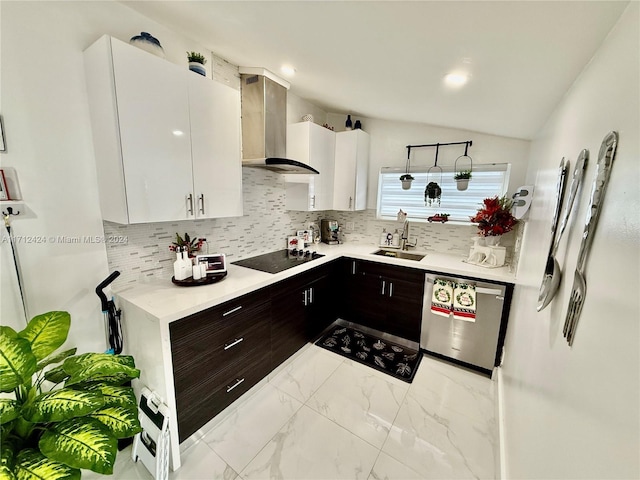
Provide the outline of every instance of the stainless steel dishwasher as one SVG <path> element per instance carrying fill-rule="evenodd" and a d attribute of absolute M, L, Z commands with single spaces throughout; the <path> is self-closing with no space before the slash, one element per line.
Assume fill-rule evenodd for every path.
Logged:
<path fill-rule="evenodd" d="M 478 367 L 490 375 L 496 362 L 497 349 L 500 337 L 506 286 L 501 284 L 487 283 L 475 280 L 457 278 L 444 275 L 426 274 L 420 346 L 424 350 L 474 366 Z M 476 288 L 476 317 L 474 322 L 454 319 L 452 315 L 446 317 L 432 313 L 431 308 L 431 300 L 435 278 L 456 282 L 474 284 Z"/>

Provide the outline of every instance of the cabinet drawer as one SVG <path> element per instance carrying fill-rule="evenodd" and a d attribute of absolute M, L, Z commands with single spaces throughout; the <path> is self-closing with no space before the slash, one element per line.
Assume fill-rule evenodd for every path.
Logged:
<path fill-rule="evenodd" d="M 197 363 L 202 361 L 204 356 L 208 356 L 212 352 L 224 347 L 238 339 L 255 324 L 269 320 L 270 314 L 270 299 L 268 289 L 254 294 L 246 295 L 237 299 L 184 318 L 170 324 L 171 346 L 175 369 L 175 363 Z M 237 348 L 232 346 L 232 350 Z"/>
<path fill-rule="evenodd" d="M 177 390 L 177 417 L 180 443 L 185 440 L 267 375 L 270 370 L 270 353 L 268 349 L 264 349 L 257 355 L 251 357 L 251 361 L 238 363 L 221 370 L 214 375 L 205 375 L 206 370 L 202 370 L 200 380 L 192 389 L 183 391 Z"/>
<path fill-rule="evenodd" d="M 359 261 L 358 264 L 356 273 L 367 275 L 372 275 L 394 279 L 402 280 L 408 282 L 413 282 L 424 283 L 424 272 L 421 270 L 412 268 L 365 261 Z"/>
<path fill-rule="evenodd" d="M 236 329 L 237 325 L 222 329 L 217 335 L 212 336 L 213 340 L 209 345 L 206 352 L 191 355 L 189 345 L 179 350 L 172 347 L 174 379 L 177 395 L 184 390 L 189 390 L 199 385 L 205 376 L 220 377 L 219 371 L 237 364 L 242 361 L 251 361 L 263 351 L 270 351 L 270 326 L 269 317 L 264 314 L 269 312 L 267 310 L 258 318 L 249 318 L 237 323 L 244 329 Z M 228 331 L 229 335 L 223 335 Z"/>

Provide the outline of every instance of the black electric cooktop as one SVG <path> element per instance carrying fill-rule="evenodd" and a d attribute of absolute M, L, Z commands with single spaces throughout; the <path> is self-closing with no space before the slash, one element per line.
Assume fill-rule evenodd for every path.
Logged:
<path fill-rule="evenodd" d="M 324 255 L 306 250 L 297 250 L 299 249 L 289 250 L 285 249 L 269 253 L 232 262 L 232 264 L 257 270 L 269 273 L 278 273 L 285 270 L 316 259 Z"/>

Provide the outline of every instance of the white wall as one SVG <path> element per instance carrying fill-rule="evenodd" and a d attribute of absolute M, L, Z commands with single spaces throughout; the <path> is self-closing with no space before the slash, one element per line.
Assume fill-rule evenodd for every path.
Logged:
<path fill-rule="evenodd" d="M 13 220 L 14 235 L 38 238 L 42 243 L 28 243 L 18 240 L 18 251 L 22 265 L 29 317 L 50 310 L 68 310 L 73 318 L 69 344 L 77 345 L 81 351 L 103 351 L 105 344 L 99 301 L 93 290 L 108 273 L 105 245 L 98 243 L 71 244 L 59 241 L 57 237 L 103 236 L 103 229 L 97 195 L 92 140 L 85 86 L 82 51 L 102 35 L 108 33 L 125 41 L 143 31 L 148 31 L 161 40 L 169 60 L 187 65 L 185 50 L 208 51 L 174 34 L 119 3 L 113 2 L 0 2 L 2 70 L 1 97 L 8 153 L 0 155 L 2 165 L 16 168 L 25 201 L 32 215 Z M 0 297 L 15 299 L 15 287 L 9 275 L 3 275 Z M 25 323 L 5 316 L 4 308 L 2 323 L 22 328 Z M 3 250 L 2 270 L 11 267 Z"/>
<path fill-rule="evenodd" d="M 502 376 L 504 383 L 503 401 L 507 478 L 522 479 L 595 478 L 640 479 L 640 328 L 639 278 L 640 182 L 639 20 L 639 4 L 632 1 L 624 15 L 533 142 L 528 177 L 537 187 L 524 238 L 516 290 L 506 342 L 506 353 Z M 605 201 L 587 265 L 587 294 L 573 346 L 569 347 L 561 335 L 601 140 L 611 129 L 619 132 L 618 149 Z M 550 306 L 540 314 L 536 312 L 537 297 L 548 248 L 558 162 L 564 156 L 570 159 L 573 167 L 578 153 L 588 147 L 591 156 L 579 202 L 559 251 L 558 260 L 565 275 L 560 290 Z"/>

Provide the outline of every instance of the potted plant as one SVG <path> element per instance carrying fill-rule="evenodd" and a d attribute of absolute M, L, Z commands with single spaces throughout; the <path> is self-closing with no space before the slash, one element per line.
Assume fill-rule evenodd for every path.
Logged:
<path fill-rule="evenodd" d="M 506 197 L 497 197 L 483 199 L 483 206 L 478 211 L 475 216 L 470 217 L 471 222 L 478 223 L 479 235 L 485 238 L 485 242 L 489 245 L 497 246 L 502 235 L 512 230 L 518 221 L 511 213 L 511 209 L 513 205 L 512 200 Z"/>
<path fill-rule="evenodd" d="M 454 178 L 457 184 L 457 190 L 462 191 L 467 190 L 469 181 L 472 177 L 472 173 L 471 170 L 463 170 L 455 173 Z"/>
<path fill-rule="evenodd" d="M 177 233 L 176 234 L 176 239 L 169 247 L 170 251 L 174 252 L 183 250 L 186 248 L 188 252 L 189 257 L 193 257 L 201 250 L 203 243 L 207 240 L 204 238 L 191 238 L 188 233 L 184 233 L 184 238 Z"/>
<path fill-rule="evenodd" d="M 204 67 L 207 61 L 205 57 L 201 54 L 197 52 L 191 51 L 192 52 L 187 52 L 187 56 L 189 64 L 189 69 L 201 75 L 206 76 L 206 70 Z"/>
<path fill-rule="evenodd" d="M 132 356 L 90 353 L 76 355 L 76 348 L 57 353 L 57 349 L 66 341 L 70 325 L 69 312 L 54 311 L 33 317 L 24 330 L 18 332 L 7 326 L 0 326 L 0 391 L 4 394 L 0 401 L 0 414 L 2 441 L 0 468 L 0 478 L 15 478 L 79 479 L 83 468 L 102 474 L 112 474 L 119 439 L 131 437 L 141 431 L 135 395 L 132 388 L 124 385 L 140 375 Z"/>
<path fill-rule="evenodd" d="M 411 188 L 412 181 L 414 180 L 414 177 L 407 173 L 408 174 L 403 174 L 400 178 L 401 183 L 402 181 L 402 188 L 403 190 L 407 190 Z"/>

